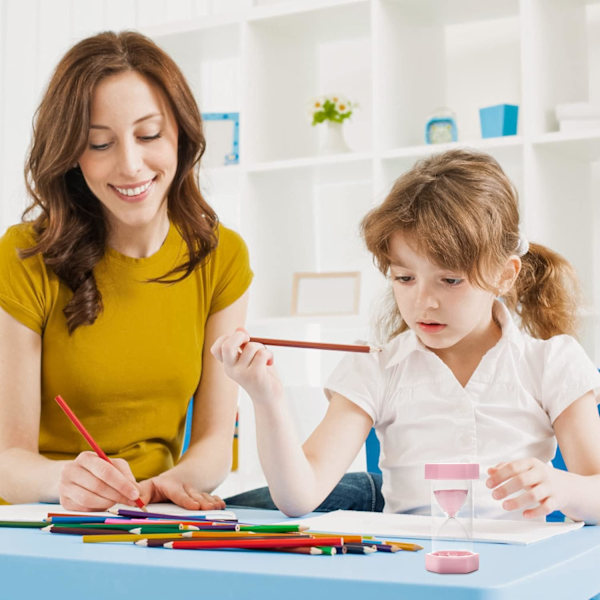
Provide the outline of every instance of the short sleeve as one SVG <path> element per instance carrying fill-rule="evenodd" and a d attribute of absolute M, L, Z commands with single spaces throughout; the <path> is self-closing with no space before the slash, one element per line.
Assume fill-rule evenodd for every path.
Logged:
<path fill-rule="evenodd" d="M 20 257 L 19 250 L 30 247 L 35 243 L 30 225 L 24 224 L 10 227 L 0 240 L 0 306 L 14 318 L 37 333 L 41 334 L 45 325 L 49 302 L 50 288 L 47 269 L 40 254 L 24 259 Z"/>
<path fill-rule="evenodd" d="M 333 393 L 340 394 L 364 410 L 372 419 L 376 425 L 380 420 L 383 398 L 383 376 L 380 353 L 348 353 L 340 362 L 328 378 L 325 384 L 325 394 L 329 401 Z"/>
<path fill-rule="evenodd" d="M 544 370 L 542 385 L 542 405 L 550 417 L 552 423 L 571 404 L 589 391 L 593 391 L 597 403 L 600 402 L 600 375 L 596 367 L 578 342 L 572 337 L 565 335 L 560 335 L 547 340 L 545 351 Z"/>
<path fill-rule="evenodd" d="M 209 313 L 212 314 L 219 311 L 233 303 L 248 289 L 253 277 L 253 273 L 250 267 L 248 248 L 239 234 L 221 225 L 219 229 L 219 239 L 214 258 L 215 264 L 215 283 Z"/>

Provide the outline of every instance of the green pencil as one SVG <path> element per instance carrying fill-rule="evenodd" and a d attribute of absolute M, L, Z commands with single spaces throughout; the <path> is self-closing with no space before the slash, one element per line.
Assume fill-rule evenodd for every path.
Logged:
<path fill-rule="evenodd" d="M 26 528 L 40 528 L 45 527 L 49 523 L 42 521 L 0 521 L 0 527 Z"/>

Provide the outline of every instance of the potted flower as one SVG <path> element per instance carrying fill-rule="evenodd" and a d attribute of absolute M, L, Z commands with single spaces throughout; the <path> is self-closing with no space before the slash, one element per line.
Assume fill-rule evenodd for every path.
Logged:
<path fill-rule="evenodd" d="M 344 139 L 343 132 L 343 122 L 350 118 L 357 106 L 346 98 L 336 94 L 331 94 L 318 97 L 312 100 L 310 111 L 313 126 L 318 124 L 325 123 L 327 129 L 320 149 L 322 153 L 327 154 L 346 152 L 350 150 Z"/>

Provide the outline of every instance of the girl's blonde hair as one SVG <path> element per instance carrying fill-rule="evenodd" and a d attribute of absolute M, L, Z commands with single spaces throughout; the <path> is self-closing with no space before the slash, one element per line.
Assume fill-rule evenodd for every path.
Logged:
<path fill-rule="evenodd" d="M 497 161 L 489 155 L 474 151 L 459 149 L 435 155 L 420 161 L 397 180 L 384 202 L 366 215 L 361 224 L 362 235 L 378 269 L 387 277 L 390 264 L 390 238 L 398 231 L 408 234 L 419 250 L 437 264 L 466 275 L 471 282 L 485 289 L 496 292 L 489 278 L 500 270 L 510 256 L 517 253 L 520 236 L 517 192 Z M 505 305 L 520 317 L 522 328 L 536 338 L 546 339 L 558 334 L 575 334 L 578 297 L 577 277 L 570 263 L 560 255 L 542 245 L 530 243 L 528 252 L 521 257 L 522 268 L 513 287 L 504 296 Z M 395 303 L 383 317 L 380 324 L 389 339 L 407 328 Z"/>

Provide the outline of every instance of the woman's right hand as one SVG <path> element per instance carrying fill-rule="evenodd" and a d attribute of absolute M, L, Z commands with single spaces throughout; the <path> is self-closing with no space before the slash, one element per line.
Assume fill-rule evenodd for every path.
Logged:
<path fill-rule="evenodd" d="M 81 452 L 73 461 L 66 462 L 61 472 L 59 483 L 59 499 L 62 506 L 68 510 L 81 511 L 103 511 L 117 503 L 128 505 L 135 505 L 135 501 L 139 496 L 139 489 L 128 463 L 122 459 L 111 459 L 111 464 L 100 458 L 96 453 L 89 451 Z"/>
<path fill-rule="evenodd" d="M 283 387 L 273 367 L 273 354 L 261 343 L 251 342 L 248 332 L 241 328 L 237 328 L 233 334 L 221 336 L 215 342 L 211 348 L 211 352 L 216 359 L 223 363 L 226 374 L 244 388 L 254 401 L 268 401 L 268 399 L 283 394 Z"/>

